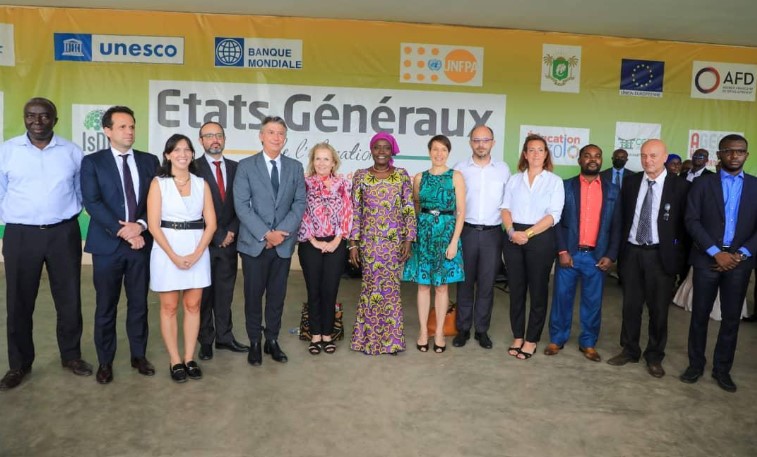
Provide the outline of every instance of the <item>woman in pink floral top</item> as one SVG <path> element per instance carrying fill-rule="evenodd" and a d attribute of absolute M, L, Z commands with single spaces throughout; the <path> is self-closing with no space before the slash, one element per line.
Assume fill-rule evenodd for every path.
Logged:
<path fill-rule="evenodd" d="M 327 143 L 318 143 L 310 150 L 305 182 L 307 204 L 298 235 L 299 247 L 299 257 L 306 284 L 310 328 L 312 337 L 308 350 L 313 356 L 323 351 L 329 354 L 335 352 L 336 346 L 331 337 L 334 324 L 336 299 L 341 275 L 345 266 L 346 248 L 342 240 L 350 235 L 353 216 L 349 181 L 335 175 L 340 163 L 338 155 L 334 148 Z"/>

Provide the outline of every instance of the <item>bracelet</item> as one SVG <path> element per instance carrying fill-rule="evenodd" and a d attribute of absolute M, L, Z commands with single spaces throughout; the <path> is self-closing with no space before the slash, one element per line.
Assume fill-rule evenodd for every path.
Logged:
<path fill-rule="evenodd" d="M 529 239 L 533 237 L 535 234 L 533 230 L 534 229 L 529 229 L 525 231 L 526 234 Z"/>
<path fill-rule="evenodd" d="M 351 245 L 350 247 L 349 245 L 347 249 L 350 250 L 355 249 L 358 247 L 355 245 Z"/>

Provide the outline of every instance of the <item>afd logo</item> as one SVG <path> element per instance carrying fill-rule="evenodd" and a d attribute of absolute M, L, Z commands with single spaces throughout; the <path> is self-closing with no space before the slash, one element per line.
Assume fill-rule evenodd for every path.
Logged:
<path fill-rule="evenodd" d="M 111 62 L 130 63 L 173 64 L 183 64 L 184 54 L 184 37 L 178 37 L 103 35 L 62 33 L 54 33 L 55 61 Z"/>

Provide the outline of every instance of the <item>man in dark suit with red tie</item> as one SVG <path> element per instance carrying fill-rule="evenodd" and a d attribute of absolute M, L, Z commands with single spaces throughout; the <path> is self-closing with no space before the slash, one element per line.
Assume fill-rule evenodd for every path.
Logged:
<path fill-rule="evenodd" d="M 239 352 L 247 352 L 249 348 L 236 340 L 232 333 L 232 317 L 231 308 L 237 272 L 238 262 L 236 236 L 239 231 L 239 220 L 234 209 L 233 186 L 237 163 L 223 156 L 225 145 L 225 133 L 223 128 L 218 122 L 207 122 L 200 127 L 199 138 L 206 154 L 196 161 L 199 175 L 206 180 L 210 188 L 217 218 L 217 228 L 209 247 L 211 263 L 211 285 L 203 290 L 201 306 L 201 325 L 198 339 L 200 343 L 199 359 L 208 360 L 213 357 L 213 341 L 216 348 Z"/>
<path fill-rule="evenodd" d="M 680 271 L 686 259 L 684 217 L 689 182 L 666 172 L 665 165 L 668 154 L 665 144 L 656 138 L 645 142 L 641 148 L 641 164 L 644 172 L 632 176 L 625 181 L 621 192 L 622 238 L 625 242 L 621 272 L 623 280 L 623 315 L 621 337 L 622 352 L 608 360 L 608 364 L 618 366 L 638 362 L 642 355 L 639 343 L 643 309 L 645 303 L 649 313 L 648 342 L 643 354 L 650 375 L 659 378 L 666 374 L 662 366 L 667 339 L 668 306 L 671 300 L 675 276 Z"/>
<path fill-rule="evenodd" d="M 693 183 L 689 197 L 686 215 L 686 226 L 694 241 L 690 258 L 694 271 L 692 313 L 689 331 L 688 350 L 689 366 L 679 379 L 686 383 L 695 383 L 703 373 L 706 362 L 705 353 L 709 318 L 716 296 L 720 292 L 721 321 L 714 353 L 712 375 L 720 387 L 729 392 L 736 392 L 736 386 L 730 375 L 736 347 L 742 307 L 755 261 L 753 256 L 757 251 L 757 208 L 754 204 L 757 199 L 757 177 L 743 173 L 743 166 L 748 156 L 748 141 L 740 135 L 732 134 L 726 136 L 720 141 L 718 155 L 721 167 L 719 173 L 701 176 Z"/>
<path fill-rule="evenodd" d="M 116 314 L 123 283 L 127 300 L 126 328 L 131 352 L 131 366 L 144 376 L 154 376 L 154 367 L 145 357 L 148 335 L 148 317 L 147 298 L 149 279 L 149 264 L 152 238 L 147 230 L 146 195 L 160 163 L 155 155 L 131 149 L 135 139 L 135 120 L 133 110 L 124 106 L 113 106 L 105 112 L 102 119 L 102 127 L 112 147 L 85 156 L 82 162 L 81 183 L 83 204 L 91 218 L 84 250 L 92 254 L 94 283 L 96 299 L 94 338 L 99 361 L 96 379 L 98 383 L 107 384 L 113 380 L 113 362 L 116 351 Z"/>

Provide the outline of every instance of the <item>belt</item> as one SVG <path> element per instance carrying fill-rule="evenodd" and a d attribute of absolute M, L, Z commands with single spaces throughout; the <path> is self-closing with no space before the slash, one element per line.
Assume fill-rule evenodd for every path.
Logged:
<path fill-rule="evenodd" d="M 203 230 L 205 227 L 204 220 L 200 219 L 199 220 L 182 222 L 178 221 L 168 221 L 162 220 L 160 226 L 163 228 L 168 228 L 176 230 Z"/>
<path fill-rule="evenodd" d="M 500 225 L 480 225 L 472 224 L 465 222 L 464 225 L 465 226 L 478 231 L 486 231 L 500 228 Z"/>
<path fill-rule="evenodd" d="M 578 251 L 581 252 L 590 252 L 594 251 L 595 247 L 591 246 L 578 246 Z"/>
<path fill-rule="evenodd" d="M 659 244 L 639 245 L 628 242 L 630 243 L 627 243 L 636 248 L 637 248 L 645 250 L 655 250 L 659 249 Z"/>
<path fill-rule="evenodd" d="M 421 208 L 421 213 L 426 213 L 431 214 L 437 217 L 440 215 L 454 215 L 454 211 L 450 210 L 445 211 L 434 209 L 425 208 Z"/>
<path fill-rule="evenodd" d="M 68 219 L 63 220 L 59 222 L 50 224 L 34 225 L 14 223 L 6 223 L 9 225 L 15 225 L 25 227 L 34 228 L 42 230 L 53 228 L 58 226 L 72 222 L 77 220 L 80 214 L 77 214 L 72 217 Z"/>

